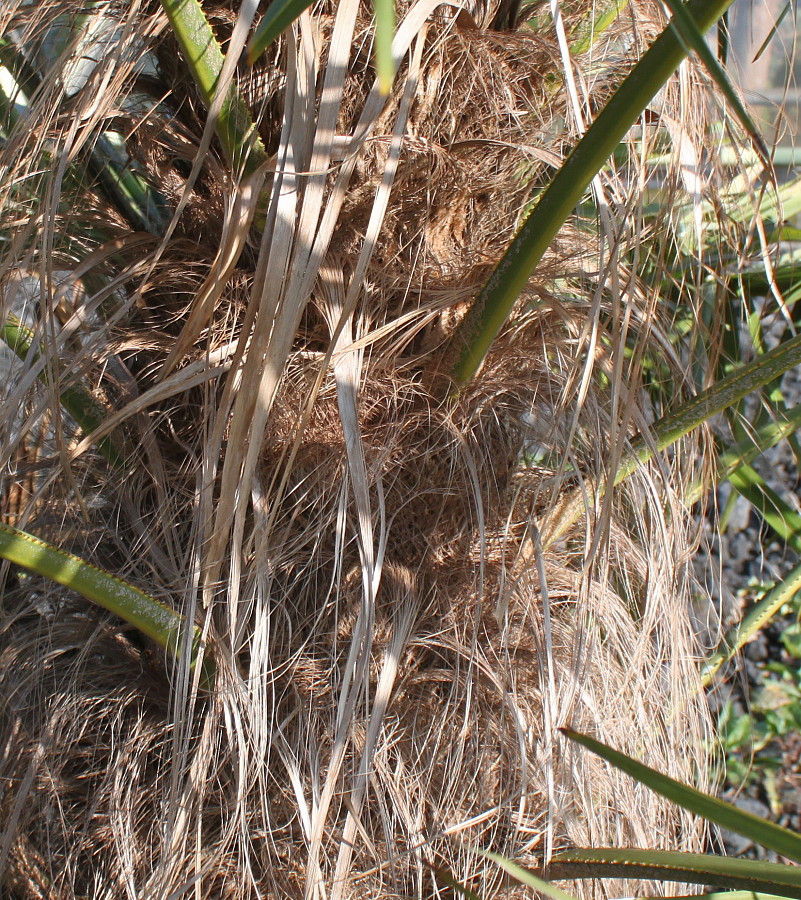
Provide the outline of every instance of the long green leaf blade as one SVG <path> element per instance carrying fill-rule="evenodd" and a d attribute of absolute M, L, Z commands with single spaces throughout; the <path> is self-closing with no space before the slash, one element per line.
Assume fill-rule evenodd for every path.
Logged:
<path fill-rule="evenodd" d="M 655 422 L 651 428 L 650 441 L 642 438 L 634 443 L 631 450 L 621 462 L 611 482 L 613 487 L 624 480 L 640 465 L 711 418 L 734 404 L 748 394 L 769 383 L 792 367 L 801 363 L 801 335 L 797 335 L 735 371 Z M 582 516 L 585 506 L 586 489 L 581 487 L 565 497 L 540 530 L 543 547 L 549 546 Z M 609 485 L 605 483 L 597 487 L 601 496 Z"/>
<path fill-rule="evenodd" d="M 168 203 L 162 194 L 150 183 L 131 167 L 124 140 L 120 135 L 107 131 L 99 135 L 89 154 L 89 166 L 92 172 L 99 180 L 101 186 L 115 207 L 134 230 L 142 230 L 159 236 L 164 233 L 169 217 Z M 0 62 L 14 79 L 26 97 L 31 97 L 41 87 L 42 79 L 17 46 L 6 38 L 0 38 Z M 27 110 L 27 104 L 9 103 L 13 98 L 5 98 L 0 90 L 0 108 L 9 128 L 17 121 L 21 109 Z"/>
<path fill-rule="evenodd" d="M 496 336 L 506 321 L 521 291 L 559 230 L 570 215 L 590 183 L 653 97 L 687 55 L 670 24 L 637 64 L 599 114 L 557 173 L 476 298 L 453 338 L 453 351 L 459 356 L 450 374 L 457 388 L 466 384 L 477 371 Z M 731 0 L 690 0 L 686 10 L 701 32 L 708 30 L 730 5 Z"/>
<path fill-rule="evenodd" d="M 635 760 L 592 738 L 568 729 L 560 729 L 568 738 L 584 746 L 636 780 L 672 802 L 709 821 L 749 838 L 758 844 L 796 861 L 801 861 L 801 837 L 788 830 L 681 783 Z M 797 872 L 797 883 L 801 888 L 801 868 L 792 870 Z"/>
<path fill-rule="evenodd" d="M 75 591 L 89 600 L 121 618 L 149 637 L 170 653 L 177 656 L 180 651 L 185 621 L 182 616 L 130 584 L 32 535 L 0 522 L 0 557 Z M 200 636 L 199 630 L 195 627 L 191 659 L 192 666 L 196 662 Z"/>
<path fill-rule="evenodd" d="M 748 437 L 719 452 L 717 456 L 717 471 L 715 477 L 715 485 L 726 481 L 741 465 L 748 465 L 764 452 L 791 435 L 801 427 L 801 405 L 782 411 L 781 416 L 774 421 L 770 421 L 756 427 Z M 706 488 L 702 480 L 692 482 L 685 495 L 685 499 L 688 504 L 698 502 Z"/>
<path fill-rule="evenodd" d="M 753 64 L 757 62 L 763 54 L 771 41 L 777 33 L 781 24 L 789 11 L 790 11 L 794 4 L 793 0 L 788 0 L 780 13 L 776 18 L 771 29 L 752 60 Z"/>
<path fill-rule="evenodd" d="M 787 865 L 719 856 L 644 849 L 624 849 L 603 848 L 571 851 L 557 854 L 548 868 L 548 878 L 636 878 L 704 884 L 781 895 L 799 900 L 801 896 L 801 869 Z"/>
<path fill-rule="evenodd" d="M 741 465 L 749 465 L 760 455 L 801 428 L 801 404 L 782 411 L 780 416 L 774 421 L 770 421 L 756 427 L 750 435 L 718 454 L 716 484 L 727 480 Z M 699 483 L 693 485 L 687 495 L 688 502 L 692 503 L 700 498 L 703 486 Z"/>
<path fill-rule="evenodd" d="M 672 23 L 679 34 L 679 38 L 697 53 L 710 75 L 716 83 L 743 126 L 765 165 L 770 164 L 768 151 L 751 117 L 743 105 L 730 80 L 710 49 L 703 35 L 690 16 L 681 0 L 664 0 L 673 15 Z"/>
<path fill-rule="evenodd" d="M 392 44 L 395 28 L 395 19 L 394 0 L 373 0 L 375 20 L 375 54 L 377 81 L 381 92 L 386 96 L 390 92 L 395 73 L 392 52 Z"/>
<path fill-rule="evenodd" d="M 789 548 L 801 556 L 801 515 L 796 511 L 765 483 L 761 477 L 751 466 L 743 465 L 731 473 L 729 480 L 735 490 L 751 504 L 763 520 Z"/>
<path fill-rule="evenodd" d="M 102 424 L 108 413 L 95 400 L 89 392 L 79 386 L 60 389 L 59 398 L 60 404 L 72 417 L 85 434 L 90 434 Z M 30 353 L 36 361 L 40 355 L 36 348 L 32 349 L 33 333 L 11 316 L 0 326 L 0 339 L 24 362 Z M 122 465 L 123 460 L 113 440 L 108 436 L 97 441 L 97 449 L 111 464 L 117 467 Z M 46 380 L 43 373 L 39 380 L 46 384 Z"/>
<path fill-rule="evenodd" d="M 708 659 L 701 670 L 701 679 L 703 686 L 707 687 L 718 670 L 736 654 L 742 646 L 774 616 L 784 605 L 792 600 L 801 590 L 801 564 L 792 570 L 781 583 L 773 588 L 759 601 L 751 606 L 739 622 L 727 631 L 718 648 Z"/>
<path fill-rule="evenodd" d="M 656 450 L 663 450 L 674 442 L 719 413 L 732 406 L 748 394 L 771 382 L 801 362 L 801 334 L 788 340 L 736 370 L 655 423 L 652 430 L 656 441 Z M 652 453 L 649 443 L 642 441 L 636 445 L 632 458 L 628 461 L 628 470 L 618 476 L 616 484 L 636 468 L 637 462 L 651 457 Z"/>
<path fill-rule="evenodd" d="M 495 852 L 479 850 L 482 855 L 494 862 L 514 879 L 520 883 L 533 888 L 554 900 L 577 900 L 574 896 L 552 885 L 536 874 Z"/>
<path fill-rule="evenodd" d="M 203 100 L 208 107 L 211 103 L 224 62 L 222 50 L 198 0 L 160 0 L 184 55 L 185 59 Z M 267 161 L 268 157 L 246 105 L 235 85 L 232 85 L 220 111 L 216 127 L 217 134 L 227 159 L 235 169 L 243 166 L 245 175 L 251 174 L 261 165 Z"/>
<path fill-rule="evenodd" d="M 169 207 L 165 199 L 142 177 L 133 169 L 122 136 L 112 132 L 105 132 L 98 137 L 90 156 L 90 165 L 106 193 L 134 230 L 141 230 L 157 236 L 164 235 L 169 221 Z"/>
<path fill-rule="evenodd" d="M 275 0 L 269 6 L 250 39 L 247 46 L 247 63 L 252 66 L 261 55 L 295 19 L 299 17 L 311 4 L 312 0 Z"/>

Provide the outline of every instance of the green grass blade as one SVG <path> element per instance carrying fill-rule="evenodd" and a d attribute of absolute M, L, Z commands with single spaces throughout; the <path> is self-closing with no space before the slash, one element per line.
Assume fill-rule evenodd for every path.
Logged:
<path fill-rule="evenodd" d="M 547 872 L 549 878 L 636 878 L 689 883 L 701 883 L 721 887 L 730 887 L 741 890 L 782 895 L 797 900 L 801 897 L 801 868 L 774 863 L 719 856 L 644 849 L 622 849 L 602 848 L 597 850 L 585 849 L 564 852 L 555 856 Z"/>
<path fill-rule="evenodd" d="M 206 106 L 211 104 L 218 79 L 224 65 L 224 55 L 198 0 L 161 0 L 161 4 L 169 20 L 196 85 Z M 250 174 L 267 161 L 268 157 L 246 105 L 233 83 L 220 111 L 216 125 L 216 132 L 228 160 L 235 170 L 243 168 L 245 175 Z"/>
<path fill-rule="evenodd" d="M 789 548 L 801 556 L 801 515 L 793 509 L 774 491 L 770 488 L 752 467 L 744 465 L 730 474 L 729 481 L 738 493 L 751 504 L 763 520 Z"/>
<path fill-rule="evenodd" d="M 753 58 L 752 62 L 756 63 L 766 50 L 768 45 L 778 32 L 780 26 L 786 16 L 793 6 L 793 0 L 788 0 L 780 13 L 777 17 L 767 36 Z"/>
<path fill-rule="evenodd" d="M 653 97 L 678 66 L 687 53 L 669 24 L 610 99 L 554 177 L 475 300 L 453 338 L 453 349 L 459 357 L 450 374 L 457 388 L 466 384 L 478 370 L 489 348 L 508 317 L 519 295 L 556 234 L 575 208 L 590 183 Z M 687 7 L 688 14 L 701 32 L 708 30 L 730 5 L 731 0 L 691 0 Z"/>
<path fill-rule="evenodd" d="M 706 661 L 701 671 L 701 683 L 706 687 L 720 668 L 734 656 L 744 644 L 748 642 L 784 605 L 792 600 L 801 590 L 801 564 L 791 571 L 783 581 L 772 589 L 759 601 L 751 606 L 739 622 L 729 629 L 717 649 Z"/>
<path fill-rule="evenodd" d="M 801 837 L 788 830 L 681 783 L 623 754 L 592 738 L 568 729 L 559 729 L 569 738 L 587 748 L 604 759 L 614 767 L 624 772 L 670 801 L 704 819 L 748 838 L 760 845 L 796 861 L 801 861 Z M 797 873 L 797 883 L 801 889 L 801 868 L 792 870 Z"/>
<path fill-rule="evenodd" d="M 311 0 L 276 0 L 268 8 L 250 39 L 247 46 L 247 63 L 252 66 L 259 57 L 300 14 L 311 5 Z M 390 91 L 395 72 L 391 48 L 395 29 L 395 13 L 393 0 L 373 0 L 375 23 L 375 54 L 377 79 L 381 92 L 386 95 Z"/>
<path fill-rule="evenodd" d="M 379 88 L 384 95 L 389 95 L 395 73 L 392 52 L 392 44 L 395 28 L 395 19 L 394 0 L 373 0 L 375 20 L 375 51 L 376 71 Z"/>
<path fill-rule="evenodd" d="M 760 455 L 797 431 L 801 426 L 801 405 L 783 411 L 776 421 L 771 421 L 759 426 L 747 437 L 718 454 L 717 465 L 716 484 L 720 484 L 729 478 L 733 472 L 741 466 L 750 464 Z M 685 496 L 689 504 L 699 501 L 706 487 L 698 480 L 692 484 Z"/>
<path fill-rule="evenodd" d="M 531 887 L 554 900 L 577 900 L 574 896 L 550 884 L 538 875 L 495 852 L 480 850 L 478 852 L 495 863 L 515 880 L 524 885 Z"/>
<path fill-rule="evenodd" d="M 664 0 L 673 15 L 672 23 L 678 32 L 679 38 L 686 45 L 685 50 L 692 48 L 696 53 L 730 105 L 746 131 L 762 161 L 766 166 L 770 165 L 769 153 L 751 117 L 743 105 L 730 80 L 718 61 L 681 0 Z"/>
<path fill-rule="evenodd" d="M 247 63 L 252 66 L 270 44 L 304 12 L 311 4 L 312 0 L 274 0 L 267 9 L 250 39 L 247 46 Z"/>
<path fill-rule="evenodd" d="M 88 391 L 77 385 L 59 390 L 59 403 L 70 415 L 85 434 L 90 434 L 101 425 L 109 413 L 97 402 Z M 34 361 L 39 359 L 39 351 L 32 347 L 33 335 L 29 330 L 10 316 L 0 327 L 0 339 L 24 362 L 31 354 Z M 96 446 L 99 452 L 113 465 L 117 467 L 122 465 L 123 459 L 111 436 L 99 439 Z M 39 377 L 41 382 L 48 384 L 43 372 Z"/>
<path fill-rule="evenodd" d="M 735 371 L 670 413 L 657 420 L 651 428 L 651 441 L 640 439 L 634 443 L 631 450 L 622 461 L 612 481 L 613 486 L 626 479 L 637 467 L 717 414 L 732 406 L 749 393 L 762 387 L 801 362 L 801 335 L 797 335 Z M 564 498 L 541 529 L 543 547 L 549 546 L 581 517 L 585 508 L 586 490 L 579 488 Z M 607 488 L 606 483 L 598 486 L 601 496 Z"/>
<path fill-rule="evenodd" d="M 748 436 L 749 431 L 772 419 L 779 418 L 786 414 L 787 406 L 781 384 L 781 377 L 772 384 L 766 385 L 761 397 L 762 403 L 755 415 L 748 415 L 742 407 L 730 410 L 728 416 L 732 433 L 738 441 Z M 754 353 L 758 358 L 766 352 L 766 331 L 767 321 L 764 313 L 753 309 L 747 316 L 746 321 Z M 801 469 L 801 447 L 795 434 L 788 437 L 788 443 L 794 455 L 797 467 Z M 788 316 L 792 316 L 792 308 L 785 304 L 783 311 Z M 744 306 L 748 303 L 742 289 L 740 293 Z M 732 323 L 733 328 L 738 328 L 738 323 Z"/>
<path fill-rule="evenodd" d="M 130 584 L 30 534 L 0 523 L 0 557 L 75 591 L 87 599 L 121 618 L 149 637 L 174 656 L 179 656 L 184 628 L 183 617 Z M 195 627 L 191 655 L 191 665 L 196 663 L 200 641 L 200 631 Z"/>
<path fill-rule="evenodd" d="M 797 335 L 736 370 L 655 423 L 652 430 L 658 451 L 664 449 L 717 414 L 729 408 L 750 393 L 768 384 L 801 362 L 801 335 Z M 638 460 L 650 458 L 651 453 L 644 441 L 634 449 Z M 634 460 L 628 463 L 632 470 L 637 465 Z M 621 478 L 631 473 L 627 471 Z"/>
<path fill-rule="evenodd" d="M 801 210 L 801 177 L 797 177 L 781 185 L 774 190 L 766 193 L 759 207 L 759 215 L 764 219 L 778 224 L 784 220 L 791 221 Z M 753 215 L 753 207 L 751 197 L 740 199 L 740 219 L 748 222 L 749 215 Z"/>
<path fill-rule="evenodd" d="M 796 432 L 801 426 L 801 404 L 781 411 L 776 419 L 767 422 L 755 428 L 749 436 L 729 447 L 718 455 L 718 482 L 724 481 L 741 465 L 748 465 L 764 452 Z"/>

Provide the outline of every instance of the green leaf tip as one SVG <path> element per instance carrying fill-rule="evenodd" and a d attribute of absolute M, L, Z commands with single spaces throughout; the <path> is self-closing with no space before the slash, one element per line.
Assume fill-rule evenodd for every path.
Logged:
<path fill-rule="evenodd" d="M 375 23 L 375 49 L 376 69 L 378 84 L 381 93 L 386 96 L 390 93 L 395 74 L 394 60 L 392 54 L 392 45 L 395 28 L 395 19 L 394 0 L 373 0 Z"/>
<path fill-rule="evenodd" d="M 311 5 L 312 0 L 274 0 L 267 9 L 250 39 L 247 46 L 246 57 L 247 63 L 252 66 L 266 49 Z"/>
<path fill-rule="evenodd" d="M 608 762 L 612 766 L 679 806 L 708 821 L 747 837 L 756 843 L 795 861 L 801 861 L 801 838 L 787 829 L 747 812 L 738 809 L 732 805 L 675 780 L 590 737 L 567 728 L 560 728 L 561 733 L 571 740 L 585 747 Z M 801 867 L 798 871 L 798 883 L 801 887 Z"/>
<path fill-rule="evenodd" d="M 519 883 L 532 888 L 544 894 L 552 900 L 577 900 L 574 896 L 554 886 L 533 872 L 495 852 L 479 850 L 479 853 L 494 862 L 510 876 Z"/>

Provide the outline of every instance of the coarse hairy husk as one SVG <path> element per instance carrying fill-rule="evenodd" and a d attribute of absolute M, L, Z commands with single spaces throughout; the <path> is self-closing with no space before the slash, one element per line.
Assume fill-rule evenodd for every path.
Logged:
<path fill-rule="evenodd" d="M 645 177 L 633 161 L 612 169 L 596 189 L 608 205 L 603 238 L 576 226 L 564 228 L 473 384 L 449 399 L 447 339 L 520 221 L 520 215 L 581 129 L 562 89 L 562 61 L 551 29 L 495 32 L 493 9 L 399 3 L 401 65 L 395 91 L 385 103 L 373 89 L 369 11 L 344 1 L 314 6 L 254 71 L 237 75 L 273 161 L 269 171 L 239 180 L 212 143 L 193 186 L 186 181 L 204 130 L 204 115 L 162 14 L 153 3 L 99 7 L 118 24 L 115 48 L 68 99 L 59 75 L 70 54 L 47 60 L 46 29 L 77 12 L 71 0 L 4 7 L 6 31 L 43 66 L 43 83 L 2 147 L 2 306 L 40 329 L 42 359 L 7 363 L 0 454 L 12 476 L 3 495 L 3 517 L 136 583 L 202 626 L 217 672 L 211 692 L 136 634 L 66 592 L 22 574 L 5 573 L 0 641 L 0 872 L 12 897 L 259 897 L 432 896 L 439 866 L 487 896 L 502 880 L 473 850 L 482 845 L 529 863 L 568 844 L 699 848 L 703 832 L 691 819 L 560 741 L 555 727 L 569 723 L 683 780 L 706 782 L 706 712 L 697 684 L 690 558 L 695 540 L 682 492 L 705 465 L 705 439 L 694 436 L 637 472 L 605 502 L 588 496 L 586 516 L 543 552 L 536 529 L 581 472 L 590 485 L 610 476 L 626 442 L 653 414 L 640 389 L 636 360 L 657 353 L 681 384 L 654 287 L 639 282 L 626 254 L 644 238 L 638 196 Z M 138 166 L 172 205 L 187 200 L 169 239 L 134 233 L 93 182 L 84 160 L 104 128 L 122 131 Z M 659 23 L 659 10 L 638 2 L 576 62 L 596 109 Z M 59 389 L 78 380 L 118 414 L 113 421 L 131 449 L 121 471 L 108 466 L 58 406 Z M 699 158 L 708 125 L 685 74 L 673 81 L 655 107 L 680 133 Z M 236 11 L 207 8 L 220 40 L 235 42 Z M 591 15 L 589 3 L 563 10 L 569 34 Z M 136 68 L 146 49 L 159 64 L 159 76 Z M 681 190 L 678 166 L 663 176 L 666 189 Z"/>

